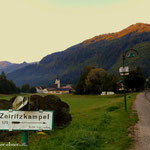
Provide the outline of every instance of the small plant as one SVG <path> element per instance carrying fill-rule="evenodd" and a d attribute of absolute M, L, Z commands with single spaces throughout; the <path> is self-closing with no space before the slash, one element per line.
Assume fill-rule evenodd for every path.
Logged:
<path fill-rule="evenodd" d="M 115 109 L 119 109 L 119 107 L 118 106 L 111 106 L 107 108 L 108 113 L 109 112 L 117 110 Z"/>

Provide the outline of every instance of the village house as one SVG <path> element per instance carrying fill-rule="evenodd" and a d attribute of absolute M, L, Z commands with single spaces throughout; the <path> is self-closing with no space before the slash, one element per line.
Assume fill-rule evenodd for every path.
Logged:
<path fill-rule="evenodd" d="M 39 87 L 34 87 L 36 88 L 36 92 L 39 93 L 43 93 L 43 89 L 42 88 L 38 86 Z"/>
<path fill-rule="evenodd" d="M 71 85 L 67 85 L 62 87 L 60 85 L 60 79 L 57 77 L 55 81 L 54 87 L 42 89 L 42 92 L 41 91 L 41 87 L 36 87 L 37 93 L 42 93 L 56 94 L 66 94 L 70 93 L 73 89 L 72 89 Z"/>

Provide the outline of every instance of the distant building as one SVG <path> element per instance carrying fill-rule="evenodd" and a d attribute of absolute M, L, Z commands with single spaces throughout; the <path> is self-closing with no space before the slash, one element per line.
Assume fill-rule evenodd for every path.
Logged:
<path fill-rule="evenodd" d="M 47 88 L 48 92 L 48 93 L 53 94 L 69 94 L 71 92 L 70 89 L 64 88 L 66 89 L 62 88 L 56 88 L 58 89 L 52 88 Z"/>
<path fill-rule="evenodd" d="M 42 93 L 57 94 L 65 94 L 72 93 L 70 92 L 74 89 L 70 86 L 72 85 L 68 85 L 61 87 L 60 84 L 60 78 L 59 80 L 58 75 L 55 81 L 54 87 L 42 89 L 41 87 L 36 87 L 37 93 Z"/>
<path fill-rule="evenodd" d="M 53 94 L 67 94 L 71 92 L 72 91 L 72 87 L 69 85 L 61 87 L 60 84 L 60 78 L 59 80 L 58 75 L 55 81 L 55 85 L 54 88 L 47 88 L 48 93 Z"/>
<path fill-rule="evenodd" d="M 43 89 L 40 87 L 35 87 L 38 94 L 39 93 L 43 93 Z"/>
<path fill-rule="evenodd" d="M 44 90 L 43 88 L 43 93 L 47 94 L 48 92 L 49 91 L 45 88 Z"/>
<path fill-rule="evenodd" d="M 59 80 L 58 75 L 55 81 L 55 88 L 57 88 L 55 89 L 60 88 L 60 78 Z"/>
<path fill-rule="evenodd" d="M 104 91 L 100 94 L 103 95 L 113 95 L 116 94 L 112 91 Z"/>

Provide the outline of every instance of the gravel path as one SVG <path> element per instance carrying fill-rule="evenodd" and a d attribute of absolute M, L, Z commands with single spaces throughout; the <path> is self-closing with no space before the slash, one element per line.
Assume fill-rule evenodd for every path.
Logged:
<path fill-rule="evenodd" d="M 146 98 L 150 103 L 150 91 L 146 91 L 145 94 Z"/>
<path fill-rule="evenodd" d="M 147 101 L 144 93 L 139 93 L 141 94 L 138 94 L 135 101 L 134 106 L 137 111 L 139 118 L 139 122 L 136 124 L 135 129 L 135 150 L 150 150 L 150 103 Z M 150 100 L 150 92 L 149 94 L 148 92 L 147 96 Z"/>

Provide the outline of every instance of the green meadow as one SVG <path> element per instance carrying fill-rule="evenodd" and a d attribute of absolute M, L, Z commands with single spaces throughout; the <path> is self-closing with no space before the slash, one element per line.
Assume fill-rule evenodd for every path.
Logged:
<path fill-rule="evenodd" d="M 1 146 L 0 149 L 8 150 L 12 149 L 17 150 L 27 149 L 32 150 L 127 150 L 133 141 L 129 135 L 130 131 L 129 132 L 129 127 L 134 125 L 137 122 L 138 118 L 135 111 L 131 109 L 134 100 L 136 96 L 136 93 L 132 93 L 127 95 L 127 112 L 124 111 L 124 102 L 123 95 L 104 96 L 88 95 L 58 95 L 62 100 L 69 104 L 70 108 L 70 111 L 72 115 L 72 121 L 70 125 L 63 129 L 54 129 L 53 131 L 47 132 L 46 131 L 47 135 L 37 135 L 36 132 L 29 132 L 29 147 L 21 146 Z M 13 137 L 10 141 L 10 143 L 20 143 L 21 139 L 20 133 L 19 135 Z M 2 99 L 5 99 L 5 95 L 2 95 Z M 6 98 L 9 99 L 10 97 L 6 95 Z M 7 143 L 9 142 L 0 142 L 3 143 Z"/>

